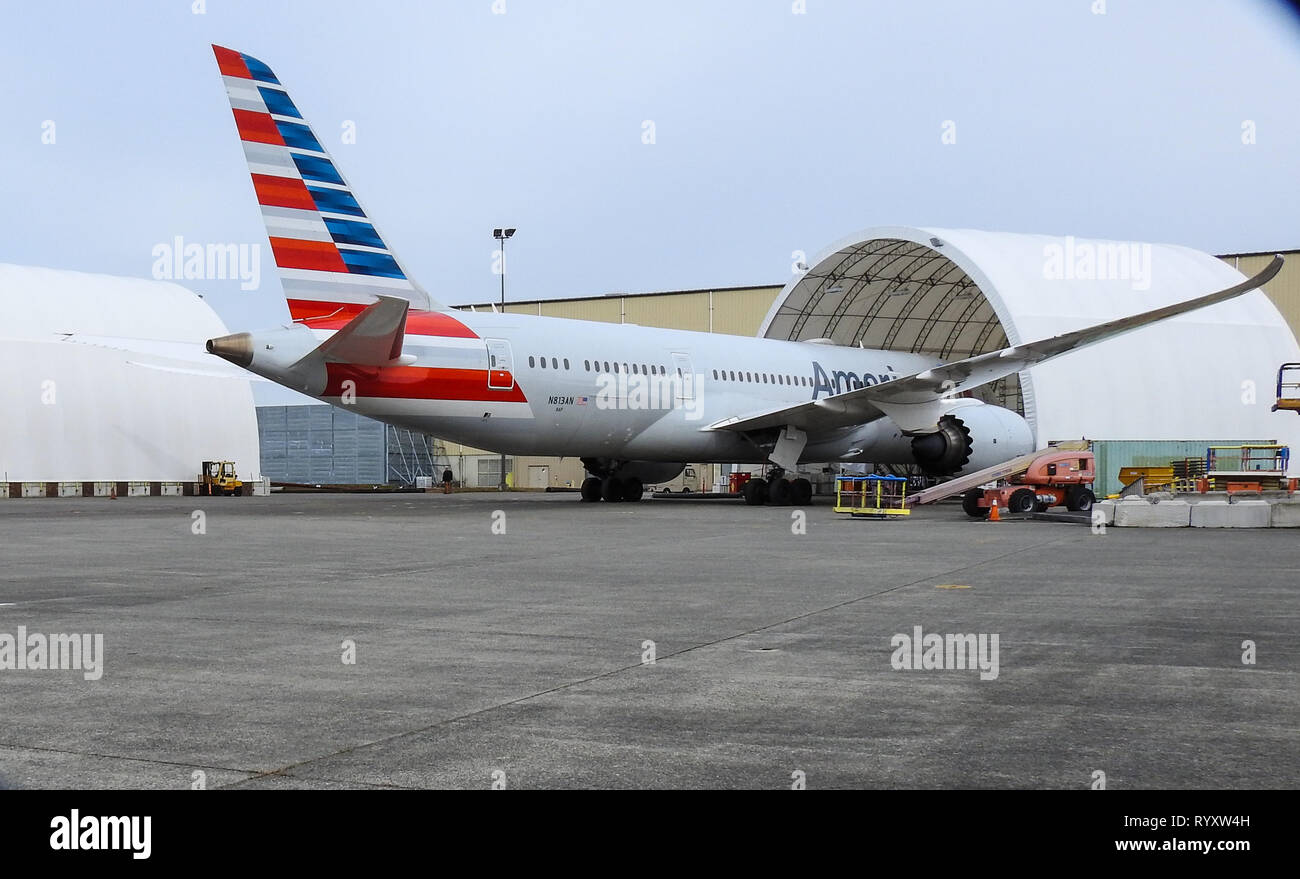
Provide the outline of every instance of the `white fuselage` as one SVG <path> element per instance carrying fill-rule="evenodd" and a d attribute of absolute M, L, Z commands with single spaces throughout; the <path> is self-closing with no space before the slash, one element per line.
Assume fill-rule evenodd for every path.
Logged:
<path fill-rule="evenodd" d="M 654 461 L 759 462 L 765 457 L 746 437 L 731 431 L 706 429 L 722 419 L 804 402 L 913 373 L 937 364 L 932 357 L 905 353 L 515 314 L 451 312 L 476 338 L 421 334 L 418 313 L 413 312 L 402 349 L 409 362 L 399 374 L 412 383 L 410 392 L 392 381 L 379 388 L 366 380 L 373 370 L 353 374 L 355 387 L 334 387 L 317 397 L 365 415 L 467 445 L 507 454 L 585 457 Z M 883 416 L 867 424 L 810 437 L 802 461 L 910 462 L 910 441 Z M 478 374 L 482 393 L 467 392 L 466 383 Z M 315 340 L 324 341 L 333 331 L 313 330 Z M 442 377 L 459 382 L 454 392 Z M 416 376 L 428 377 L 417 391 Z"/>

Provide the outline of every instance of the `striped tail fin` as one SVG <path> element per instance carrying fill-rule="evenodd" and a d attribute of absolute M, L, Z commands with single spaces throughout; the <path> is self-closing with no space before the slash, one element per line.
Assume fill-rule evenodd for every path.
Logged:
<path fill-rule="evenodd" d="M 404 298 L 417 310 L 441 309 L 418 284 L 412 281 L 361 206 L 340 171 L 268 66 L 247 54 L 212 45 L 225 85 L 292 318 L 298 322 L 324 317 L 351 317 L 382 296 Z"/>

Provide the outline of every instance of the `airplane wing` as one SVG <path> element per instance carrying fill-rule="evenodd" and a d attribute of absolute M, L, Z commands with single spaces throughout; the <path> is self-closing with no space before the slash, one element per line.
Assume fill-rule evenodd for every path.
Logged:
<path fill-rule="evenodd" d="M 906 377 L 791 406 L 729 418 L 710 425 L 704 429 L 745 432 L 793 426 L 805 431 L 819 431 L 865 423 L 885 414 L 892 418 L 905 432 L 927 432 L 935 429 L 943 407 L 934 405 L 959 392 L 977 387 L 1072 351 L 1107 340 L 1167 318 L 1230 300 L 1260 287 L 1276 276 L 1285 260 L 1279 254 L 1258 274 L 1234 286 L 1199 297 L 1035 342 L 1010 347 L 927 369 Z"/>

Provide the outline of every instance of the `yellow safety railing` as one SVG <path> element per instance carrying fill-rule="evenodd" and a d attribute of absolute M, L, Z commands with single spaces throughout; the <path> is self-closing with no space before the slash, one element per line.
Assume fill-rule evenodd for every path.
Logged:
<path fill-rule="evenodd" d="M 903 477 L 870 475 L 872 476 L 837 476 L 835 512 L 848 514 L 857 517 L 872 517 L 885 518 L 911 515 L 906 505 L 907 480 Z"/>

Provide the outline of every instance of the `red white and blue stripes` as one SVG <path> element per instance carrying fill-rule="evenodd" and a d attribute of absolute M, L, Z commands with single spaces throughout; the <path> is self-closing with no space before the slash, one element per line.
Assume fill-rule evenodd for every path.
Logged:
<path fill-rule="evenodd" d="M 249 55 L 214 45 L 213 49 L 223 77 L 291 314 L 296 321 L 354 313 L 380 294 L 410 299 L 413 309 L 426 310 L 435 307 L 425 291 L 412 282 L 371 221 L 321 143 L 268 66 Z"/>

